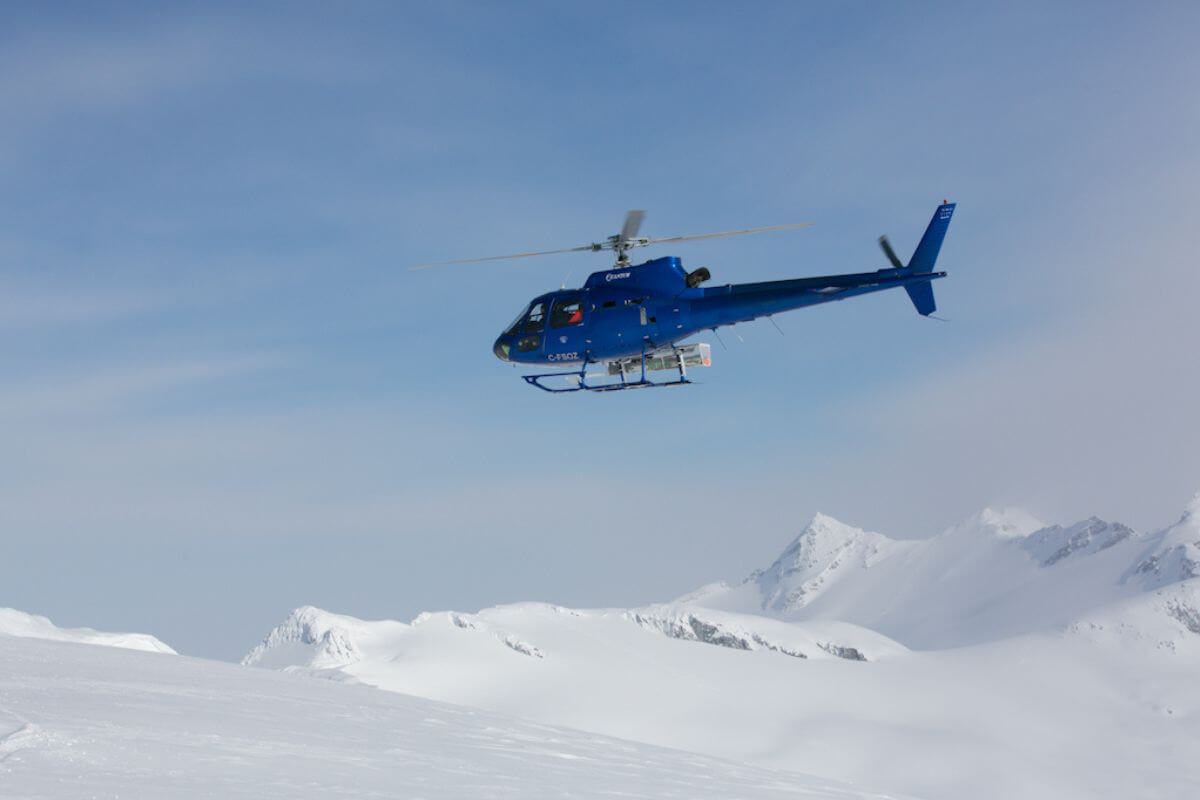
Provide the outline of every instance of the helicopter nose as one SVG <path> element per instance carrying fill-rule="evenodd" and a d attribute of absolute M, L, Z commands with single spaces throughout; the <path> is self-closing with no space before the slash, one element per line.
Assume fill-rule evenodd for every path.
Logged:
<path fill-rule="evenodd" d="M 506 362 L 510 361 L 509 355 L 510 347 L 509 343 L 505 341 L 505 337 L 502 336 L 496 340 L 493 349 L 493 351 L 497 358 Z"/>

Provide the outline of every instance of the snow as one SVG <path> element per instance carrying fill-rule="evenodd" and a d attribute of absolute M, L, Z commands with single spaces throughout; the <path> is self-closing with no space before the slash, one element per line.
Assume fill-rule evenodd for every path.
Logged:
<path fill-rule="evenodd" d="M 1025 510 L 1013 507 L 1005 507 L 995 508 L 989 507 L 963 520 L 949 530 L 949 534 L 985 535 L 1006 539 L 1021 539 L 1045 527 L 1044 523 Z"/>
<path fill-rule="evenodd" d="M 1047 526 L 1019 509 L 985 509 L 932 538 L 918 541 L 894 540 L 883 534 L 865 531 L 818 514 L 770 567 L 755 572 L 738 584 L 713 584 L 680 598 L 681 602 L 796 621 L 842 620 L 870 628 L 915 649 L 940 649 L 982 643 L 1006 637 L 1060 629 L 1095 610 L 1200 573 L 1200 517 L 1193 504 L 1176 525 L 1154 534 L 1140 534 L 1124 525 L 1093 517 L 1069 526 Z"/>
<path fill-rule="evenodd" d="M 431 613 L 390 641 L 374 633 L 358 661 L 334 670 L 311 670 L 300 663 L 293 670 L 510 713 L 548 724 L 565 725 L 766 766 L 817 774 L 883 790 L 936 798 L 1183 796 L 1200 778 L 1200 696 L 1194 680 L 1196 662 L 1182 651 L 1130 648 L 1068 633 L 1037 634 L 971 647 L 935 652 L 912 652 L 862 628 L 836 623 L 794 623 L 679 606 L 567 613 L 547 604 L 516 604 L 471 614 Z M 503 635 L 534 643 L 545 657 L 531 658 L 504 647 Z M 835 657 L 816 643 L 861 649 L 866 662 Z M 1200 640 L 1164 613 L 1180 632 Z"/>
<path fill-rule="evenodd" d="M 1042 529 L 1028 536 L 1023 547 L 1036 558 L 1042 566 L 1052 566 L 1065 558 L 1092 554 L 1113 546 L 1133 535 L 1132 529 L 1118 523 L 1108 523 L 1095 516 L 1064 529 L 1057 525 Z"/>
<path fill-rule="evenodd" d="M 902 645 L 870 630 L 846 623 L 832 622 L 799 625 L 763 618 L 676 604 L 663 604 L 624 612 L 622 616 L 643 628 L 658 632 L 670 638 L 698 642 L 747 651 L 763 650 L 805 659 L 812 658 L 821 659 L 827 655 L 859 661 L 875 661 L 907 651 Z M 577 616 L 584 616 L 586 612 L 577 612 Z"/>
<path fill-rule="evenodd" d="M 353 663 L 362 657 L 360 643 L 369 642 L 373 636 L 385 636 L 408 629 L 402 623 L 390 621 L 369 623 L 347 616 L 334 614 L 309 606 L 295 609 L 284 623 L 272 630 L 265 640 L 244 659 L 243 663 L 267 667 L 283 667 L 302 662 L 311 667 L 320 668 L 335 667 Z"/>
<path fill-rule="evenodd" d="M 466 612 L 424 612 L 411 621 L 368 621 L 307 606 L 296 609 L 247 654 L 242 667 L 77 643 L 161 643 L 148 636 L 60 630 L 41 617 L 0 612 L 0 695 L 0 794 L 22 796 L 402 796 L 863 797 L 866 790 L 942 799 L 1183 797 L 1194 795 L 1200 776 L 1200 496 L 1173 525 L 1149 534 L 1093 517 L 1068 526 L 1047 525 L 1016 509 L 986 510 L 925 541 L 901 541 L 818 514 L 770 565 L 738 583 L 715 582 L 672 602 L 629 609 L 576 609 L 531 602 Z"/>
<path fill-rule="evenodd" d="M 882 797 L 834 781 L 740 765 L 703 756 L 543 725 L 497 714 L 352 686 L 185 657 L 165 658 L 135 651 L 26 638 L 0 640 L 0 795 L 9 798 L 285 798 L 299 800 L 334 797 L 429 798 L 625 797 L 630 798 L 833 798 L 851 800 Z"/>
<path fill-rule="evenodd" d="M 45 639 L 58 641 L 84 643 L 170 654 L 176 654 L 173 649 L 155 637 L 146 634 L 126 633 L 107 633 L 85 628 L 66 629 L 57 627 L 48 618 L 8 608 L 0 608 L 0 635 Z"/>
<path fill-rule="evenodd" d="M 1069 633 L 1093 641 L 1118 645 L 1127 650 L 1156 650 L 1191 657 L 1194 664 L 1200 664 L 1200 579 L 1188 579 L 1099 609 L 1066 626 Z"/>
<path fill-rule="evenodd" d="M 1200 577 L 1200 494 L 1197 494 L 1188 505 L 1180 519 L 1174 524 L 1153 537 L 1150 544 L 1130 571 L 1125 576 L 1125 580 L 1135 583 L 1145 589 L 1155 589 L 1177 581 Z"/>
<path fill-rule="evenodd" d="M 791 543 L 771 566 L 754 578 L 762 596 L 761 608 L 785 615 L 803 608 L 817 596 L 858 571 L 867 569 L 885 558 L 911 548 L 915 543 L 894 541 L 880 534 L 854 528 L 823 514 L 817 514 L 799 537 Z"/>
<path fill-rule="evenodd" d="M 1065 632 L 1029 635 L 977 646 L 917 653 L 859 626 L 830 622 L 797 623 L 672 604 L 629 610 L 573 610 L 526 602 L 469 613 L 428 613 L 401 630 L 357 621 L 359 660 L 332 670 L 296 663 L 292 671 L 490 709 L 549 724 L 564 725 L 770 767 L 816 774 L 882 790 L 932 798 L 1091 797 L 1181 796 L 1200 779 L 1200 699 L 1189 654 Z M 504 646 L 506 636 L 533 643 L 544 657 L 527 657 Z M 1200 640 L 1164 611 L 1162 619 L 1175 633 Z M 868 660 L 831 654 L 833 648 L 855 648 Z"/>
<path fill-rule="evenodd" d="M 900 541 L 818 515 L 767 569 L 756 571 L 740 584 L 713 583 L 670 603 L 634 609 L 581 610 L 528 602 L 468 613 L 424 613 L 411 622 L 368 622 L 300 608 L 247 657 L 246 664 L 269 664 L 308 675 L 475 706 L 526 718 L 929 798 L 1106 798 L 1188 796 L 1200 782 L 1200 691 L 1194 678 L 1200 655 L 1200 579 L 1186 578 L 1197 531 L 1195 508 L 1170 528 L 1148 535 L 1094 517 L 1069 526 L 1048 526 L 1018 510 L 986 510 L 926 541 Z M 324 620 L 290 661 L 266 644 L 287 640 L 310 618 Z M 341 642 L 342 662 L 331 659 L 328 642 Z"/>

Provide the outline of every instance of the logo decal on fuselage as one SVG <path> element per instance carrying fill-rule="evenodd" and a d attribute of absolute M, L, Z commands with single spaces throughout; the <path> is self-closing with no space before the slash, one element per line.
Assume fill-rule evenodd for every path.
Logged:
<path fill-rule="evenodd" d="M 631 274 L 628 270 L 624 272 L 614 273 L 607 273 L 605 277 L 606 282 L 621 279 L 629 278 Z"/>

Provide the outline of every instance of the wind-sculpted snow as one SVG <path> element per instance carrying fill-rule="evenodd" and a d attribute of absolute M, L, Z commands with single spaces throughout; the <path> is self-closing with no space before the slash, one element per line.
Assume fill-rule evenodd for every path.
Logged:
<path fill-rule="evenodd" d="M 0 608 L 0 635 L 4 635 L 108 646 L 168 654 L 175 654 L 174 650 L 162 641 L 148 634 L 130 633 L 108 633 L 85 628 L 58 628 L 48 618 L 8 608 Z"/>
<path fill-rule="evenodd" d="M 166 800 L 199 798 L 315 800 L 336 797 L 447 800 L 486 798 L 729 798 L 862 800 L 884 797 L 828 779 L 747 766 L 689 753 L 519 720 L 509 716 L 358 687 L 183 657 L 165 659 L 144 653 L 15 638 L 0 647 L 0 798 L 152 798 Z"/>
<path fill-rule="evenodd" d="M 542 651 L 537 647 L 521 640 L 511 635 L 506 635 L 501 639 L 506 646 L 518 653 L 540 659 L 545 657 Z"/>
<path fill-rule="evenodd" d="M 820 645 L 822 649 L 831 654 L 840 658 L 857 661 L 867 661 L 866 657 L 861 651 L 856 648 L 839 646 L 831 643 L 825 643 Z"/>

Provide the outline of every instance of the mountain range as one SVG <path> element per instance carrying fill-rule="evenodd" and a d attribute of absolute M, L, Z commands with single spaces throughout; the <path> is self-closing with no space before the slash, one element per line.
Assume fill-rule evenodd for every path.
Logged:
<path fill-rule="evenodd" d="M 203 764 L 244 762 L 253 785 L 269 780 L 292 796 L 322 796 L 355 780 L 336 765 L 357 758 L 385 772 L 400 751 L 418 783 L 378 784 L 377 790 L 437 781 L 444 747 L 458 748 L 460 786 L 519 786 L 509 758 L 559 777 L 539 788 L 636 796 L 768 796 L 863 797 L 876 792 L 931 798 L 1112 798 L 1190 796 L 1200 776 L 1200 494 L 1171 525 L 1148 533 L 1093 517 L 1067 526 L 1047 525 L 1018 509 L 987 509 L 926 540 L 899 540 L 817 514 L 770 564 L 738 581 L 713 583 L 670 601 L 636 608 L 578 609 L 531 601 L 470 612 L 426 612 L 409 621 L 364 620 L 307 606 L 296 609 L 245 655 L 241 668 L 179 657 L 154 637 L 57 628 L 48 620 L 8 609 L 1 612 L 0 765 L 37 795 L 38 776 L 64 769 L 80 743 L 107 754 L 115 788 L 134 786 L 148 767 L 130 754 L 123 765 L 104 731 L 120 731 L 151 753 L 159 736 L 186 743 L 197 760 L 181 769 L 204 791 L 226 794 Z M 200 714 L 197 697 L 228 706 L 238 725 L 196 739 L 177 729 L 179 715 Z M 274 758 L 275 748 L 317 748 L 329 766 L 325 784 L 308 772 L 301 787 Z M 95 669 L 107 675 L 103 690 L 118 702 L 99 705 L 85 697 Z M 73 729 L 69 713 L 51 714 L 54 703 L 78 703 L 86 717 Z M 408 738 L 390 750 L 373 744 L 395 740 L 394 725 Z M 697 755 L 658 755 L 660 746 Z M 350 737 L 346 746 L 331 744 L 327 736 Z M 347 713 L 365 726 L 347 728 Z"/>
<path fill-rule="evenodd" d="M 1093 517 L 1068 526 L 1048 525 L 1017 509 L 987 509 L 927 540 L 900 541 L 817 514 L 770 565 L 737 582 L 707 585 L 671 602 L 632 609 L 575 609 L 525 602 L 478 611 L 425 613 L 410 621 L 365 621 L 308 607 L 297 609 L 244 658 L 244 664 L 377 687 L 776 768 L 826 775 L 866 786 L 930 797 L 1129 797 L 1181 781 L 1200 786 L 1200 694 L 1192 677 L 1200 662 L 1200 495 L 1173 524 L 1148 534 Z"/>

